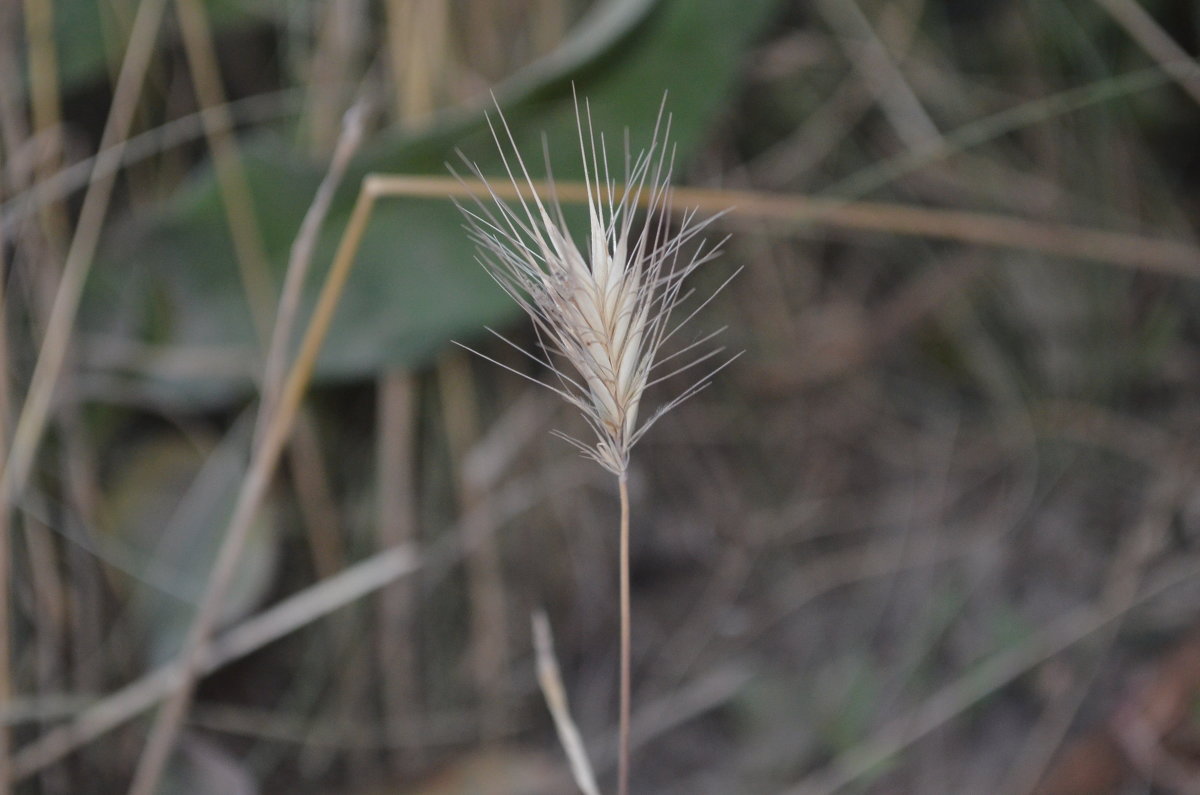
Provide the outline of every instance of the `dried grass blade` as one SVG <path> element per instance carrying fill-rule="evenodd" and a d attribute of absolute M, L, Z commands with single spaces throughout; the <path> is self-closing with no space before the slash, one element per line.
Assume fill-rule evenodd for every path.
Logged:
<path fill-rule="evenodd" d="M 599 795 L 593 770 L 578 730 L 571 717 L 566 694 L 553 648 L 553 642 L 549 621 L 543 611 L 539 610 L 532 615 L 532 626 L 537 665 L 538 681 L 555 725 L 561 743 L 568 758 L 572 774 L 581 791 L 587 795 Z"/>

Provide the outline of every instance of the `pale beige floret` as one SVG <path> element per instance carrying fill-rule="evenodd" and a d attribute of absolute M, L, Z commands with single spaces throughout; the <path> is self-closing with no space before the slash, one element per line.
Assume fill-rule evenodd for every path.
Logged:
<path fill-rule="evenodd" d="M 553 370 L 559 386 L 547 385 L 579 408 L 598 438 L 591 444 L 563 436 L 617 475 L 625 473 L 630 449 L 660 415 L 708 384 L 712 370 L 639 424 L 639 407 L 647 387 L 668 376 L 655 374 L 655 364 L 689 355 L 714 335 L 705 337 L 660 360 L 659 350 L 701 307 L 694 308 L 682 322 L 669 326 L 671 312 L 687 295 L 682 292 L 682 279 L 718 253 L 701 242 L 689 258 L 681 252 L 713 219 L 696 221 L 694 212 L 685 213 L 678 229 L 671 231 L 669 226 L 671 161 L 666 144 L 670 124 L 661 114 L 648 149 L 634 158 L 621 185 L 609 181 L 603 135 L 598 149 L 589 113 L 577 118 L 585 176 L 589 191 L 587 256 L 574 241 L 556 202 L 544 201 L 538 194 L 502 115 L 503 140 L 494 126 L 493 134 L 520 200 L 510 204 L 493 195 L 494 205 L 478 201 L 475 210 L 463 209 L 483 263 L 499 284 L 524 308 L 534 322 L 547 358 L 526 354 Z M 687 360 L 674 371 L 686 370 L 720 353 L 720 348 Z M 636 229 L 632 218 L 640 202 L 648 220 Z M 554 357 L 568 361 L 575 374 L 563 370 Z M 474 165 L 467 163 L 476 176 L 484 177 Z"/>

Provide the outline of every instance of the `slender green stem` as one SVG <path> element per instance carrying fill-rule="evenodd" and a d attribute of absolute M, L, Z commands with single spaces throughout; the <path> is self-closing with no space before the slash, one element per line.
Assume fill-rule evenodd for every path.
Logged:
<path fill-rule="evenodd" d="M 622 472 L 619 476 L 620 506 L 620 589 L 620 702 L 618 752 L 618 795 L 627 795 L 628 791 L 630 744 L 631 668 L 631 635 L 629 537 L 629 500 L 626 474 Z"/>

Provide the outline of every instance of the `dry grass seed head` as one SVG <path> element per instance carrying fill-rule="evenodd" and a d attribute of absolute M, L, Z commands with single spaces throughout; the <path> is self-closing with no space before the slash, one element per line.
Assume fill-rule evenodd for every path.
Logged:
<path fill-rule="evenodd" d="M 502 112 L 497 126 L 489 116 L 488 123 L 517 198 L 511 203 L 499 198 L 476 165 L 463 157 L 469 170 L 487 186 L 492 203 L 477 198 L 475 208 L 462 207 L 469 233 L 479 248 L 481 264 L 533 320 L 545 358 L 508 343 L 553 372 L 559 384 L 548 386 L 578 408 L 597 436 L 592 444 L 555 432 L 619 477 L 625 473 L 631 448 L 660 416 L 706 386 L 713 374 L 732 360 L 710 370 L 643 421 L 638 419 L 643 393 L 650 386 L 721 355 L 723 348 L 702 349 L 721 330 L 697 339 L 669 356 L 659 357 L 663 348 L 713 296 L 709 297 L 679 321 L 672 321 L 672 312 L 692 295 L 682 289 L 686 276 L 717 255 L 722 242 L 709 246 L 701 239 L 690 254 L 683 253 L 714 218 L 698 219 L 695 209 L 684 213 L 677 229 L 671 228 L 671 178 L 675 151 L 668 146 L 671 118 L 664 114 L 665 98 L 648 148 L 632 157 L 626 133 L 623 180 L 617 184 L 610 175 L 605 137 L 595 133 L 586 101 L 582 115 L 576 101 L 576 120 L 587 192 L 588 228 L 586 247 L 581 250 L 572 236 L 549 177 L 549 197 L 540 197 Z M 637 227 L 635 217 L 639 205 L 645 206 L 645 221 Z M 660 370 L 667 362 L 676 365 L 668 373 Z"/>

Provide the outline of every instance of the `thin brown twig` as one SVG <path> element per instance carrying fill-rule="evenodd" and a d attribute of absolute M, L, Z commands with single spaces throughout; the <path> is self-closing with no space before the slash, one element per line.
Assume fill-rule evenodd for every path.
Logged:
<path fill-rule="evenodd" d="M 349 99 L 344 88 L 362 79 L 362 55 L 370 50 L 366 5 L 365 0 L 331 0 L 314 6 L 311 13 L 313 44 L 309 54 L 304 117 L 308 127 L 309 144 L 313 153 L 325 156 L 341 134 L 339 130 Z"/>
<path fill-rule="evenodd" d="M 11 529 L 12 513 L 5 504 L 0 504 L 0 712 L 7 708 L 12 698 L 12 676 L 10 631 L 10 600 L 13 591 L 11 573 Z M 6 446 L 9 431 L 10 413 L 8 384 L 9 362 L 7 323 L 7 280 L 0 277 L 0 450 Z M 11 745 L 9 726 L 0 724 L 0 795 L 8 795 L 11 791 L 11 781 L 2 772 L 10 767 Z M 0 227 L 0 275 L 7 272 L 5 252 L 6 246 L 2 227 Z M 0 474 L 4 468 L 4 461 L 0 458 Z"/>
<path fill-rule="evenodd" d="M 1188 242 L 993 214 L 874 202 L 863 202 L 734 190 L 678 187 L 673 189 L 675 209 L 695 208 L 702 213 L 724 213 L 731 218 L 744 217 L 787 224 L 792 227 L 811 226 L 931 238 L 1087 260 L 1193 278 L 1200 278 L 1200 247 Z M 373 175 L 380 196 L 465 198 L 489 196 L 481 180 L 407 175 Z M 587 187 L 581 183 L 556 182 L 554 188 L 561 202 L 587 202 Z M 500 181 L 490 186 L 497 198 L 516 199 L 514 188 Z M 531 187 L 540 194 L 551 189 L 548 184 L 534 181 Z"/>
<path fill-rule="evenodd" d="M 503 581 L 503 567 L 497 534 L 472 528 L 469 532 L 480 539 L 465 562 L 470 611 L 469 637 L 471 668 L 477 694 L 481 701 L 481 739 L 485 742 L 495 741 L 505 734 L 507 719 L 505 684 L 509 678 L 507 667 L 509 641 L 507 628 L 508 602 Z M 449 452 L 456 474 L 455 484 L 459 515 L 476 516 L 487 522 L 490 518 L 473 509 L 482 501 L 487 484 L 476 481 L 467 463 L 472 448 L 479 440 L 477 393 L 469 361 L 461 351 L 449 351 L 438 360 L 437 375 Z"/>
<path fill-rule="evenodd" d="M 264 398 L 260 403 L 253 447 L 257 453 L 212 570 L 204 597 L 189 630 L 188 642 L 181 654 L 185 673 L 191 675 L 195 652 L 211 633 L 223 595 L 245 542 L 245 538 L 281 450 L 262 451 L 276 441 L 270 437 L 274 430 L 280 447 L 291 437 L 300 401 L 325 332 L 310 346 L 314 326 L 322 319 L 320 302 L 301 350 L 285 385 L 282 367 L 300 290 L 312 258 L 316 237 L 350 157 L 362 140 L 363 124 L 361 107 L 347 114 L 343 135 L 330 168 L 305 216 L 292 251 L 281 304 L 287 311 L 278 312 L 270 340 L 269 363 L 275 362 L 275 369 L 264 374 Z M 182 686 L 159 714 L 137 768 L 130 790 L 131 795 L 150 795 L 156 790 L 190 700 L 192 683 L 185 674 Z M 197 82 L 197 91 L 214 102 L 220 102 L 219 89 L 199 87 L 216 78 L 205 16 L 190 0 L 178 0 L 181 18 L 188 18 L 192 27 L 194 67 L 208 78 Z M 226 134 L 209 139 L 216 159 L 219 155 L 232 182 L 223 185 L 226 202 L 241 196 L 239 204 L 249 201 L 248 187 L 232 142 Z M 268 276 L 253 264 L 261 252 L 255 244 L 240 253 L 252 257 L 243 263 L 251 305 L 258 304 L 251 289 L 258 279 Z M 339 296 L 335 296 L 324 317 L 326 331 Z M 326 292 L 339 269 L 336 259 L 325 284 Z M 294 377 L 307 366 L 308 372 L 299 384 L 293 384 Z M 230 220 L 232 230 L 246 222 Z M 242 243 L 257 241 L 257 231 Z M 347 271 L 354 255 L 350 254 L 343 269 Z M 346 236 L 355 228 L 353 216 Z M 264 464 L 257 470 L 253 467 L 262 459 Z M 290 407 L 282 404 L 287 400 L 295 401 Z M 274 394 L 282 388 L 284 396 Z"/>
<path fill-rule="evenodd" d="M 63 690 L 62 662 L 65 649 L 65 630 L 68 613 L 80 613 L 84 596 L 80 585 L 72 595 L 65 585 L 51 528 L 28 513 L 22 517 L 22 538 L 25 549 L 29 589 L 33 595 L 34 675 L 33 688 L 26 688 L 26 700 L 37 703 Z M 60 769 L 44 771 L 41 786 L 44 792 L 67 792 L 68 770 Z M 81 636 L 76 636 L 73 656 L 81 656 L 91 650 Z M 46 731 L 53 724 L 44 720 L 39 722 L 41 731 Z M 73 604 L 68 603 L 68 596 L 72 598 Z"/>
<path fill-rule="evenodd" d="M 1198 103 L 1200 103 L 1200 66 L 1154 19 L 1143 7 L 1133 0 L 1095 0 L 1099 4 L 1178 85 Z"/>
<path fill-rule="evenodd" d="M 302 221 L 292 246 L 266 355 L 261 384 L 261 404 L 252 449 L 274 409 L 284 376 L 293 329 L 299 311 L 301 294 L 311 266 L 319 231 L 351 159 L 360 145 L 365 132 L 366 104 L 361 101 L 343 116 L 341 133 L 335 145 L 328 169 Z M 322 578 L 330 576 L 343 567 L 345 554 L 342 548 L 340 525 L 320 447 L 316 425 L 306 411 L 300 413 L 287 448 L 291 473 L 302 522 L 307 534 L 316 572 Z M 333 628 L 331 641 L 337 649 L 345 649 L 353 640 L 353 625 L 341 622 Z M 313 755 L 306 763 L 318 763 L 318 755 Z M 364 678 L 351 676 L 343 681 L 354 682 Z"/>
<path fill-rule="evenodd" d="M 311 412 L 302 412 L 288 447 L 288 464 L 299 511 L 299 517 L 307 536 L 314 573 L 323 580 L 345 567 L 344 530 L 337 502 L 332 492 L 329 472 L 321 450 L 318 429 Z"/>
<path fill-rule="evenodd" d="M 16 2 L 0 3 L 0 72 L 6 79 L 0 81 L 0 147 L 9 160 L 6 164 L 0 159 L 0 186 L 12 191 L 12 185 L 3 183 L 22 183 L 22 173 L 30 170 L 21 160 L 20 151 L 27 134 L 23 92 L 15 76 L 21 74 L 23 66 L 19 59 L 19 54 L 24 44 L 19 37 L 21 8 Z"/>
<path fill-rule="evenodd" d="M 202 116 L 206 140 L 211 153 L 227 224 L 252 321 L 260 339 L 266 340 L 270 332 L 274 290 L 264 243 L 252 194 L 232 128 L 207 13 L 198 0 L 174 0 L 185 54 L 191 73 L 191 79 L 200 107 L 213 109 L 215 113 Z"/>
<path fill-rule="evenodd" d="M 946 723 L 988 695 L 1037 665 L 1097 632 L 1132 609 L 1155 598 L 1176 586 L 1192 581 L 1200 574 L 1200 559 L 1193 559 L 1173 567 L 1143 587 L 1128 601 L 1118 606 L 1091 604 L 1079 607 L 1033 633 L 1030 637 L 983 662 L 972 671 L 944 687 L 911 712 L 897 717 L 883 726 L 873 737 L 841 754 L 825 767 L 786 791 L 783 795 L 829 795 L 847 786 L 869 771 Z"/>
<path fill-rule="evenodd" d="M 864 13 L 853 0 L 822 0 L 816 4 L 821 14 L 834 31 L 842 46 L 852 67 L 859 71 L 863 82 L 905 146 L 912 150 L 925 150 L 943 145 L 945 140 L 896 62 Z"/>
<path fill-rule="evenodd" d="M 292 247 L 276 322 L 272 322 L 274 287 L 252 193 L 233 130 L 232 114 L 223 90 L 213 37 L 206 11 L 197 0 L 176 0 L 177 16 L 199 106 L 207 112 L 200 119 L 212 158 L 245 296 L 257 335 L 266 348 L 262 380 L 262 395 L 255 444 L 273 410 L 281 384 L 299 298 L 311 262 L 316 236 L 348 163 L 361 142 L 364 126 L 362 108 L 346 116 L 331 164 L 304 219 Z M 289 446 L 296 476 L 314 481 L 309 488 L 301 488 L 299 503 L 314 551 L 322 548 L 322 534 L 335 530 L 327 524 L 319 527 L 312 518 L 327 507 L 328 484 L 323 477 L 318 444 L 310 426 L 301 422 Z M 322 564 L 338 555 L 317 554 L 318 572 L 329 574 Z"/>
<path fill-rule="evenodd" d="M 83 287 L 95 253 L 114 182 L 112 177 L 93 182 L 84 198 L 77 227 L 68 252 L 25 401 L 18 417 L 11 445 L 5 445 L 5 460 L 0 478 L 0 511 L 3 515 L 0 528 L 4 548 L 0 565 L 0 609 L 5 615 L 0 621 L 0 652 L 3 683 L 0 687 L 5 694 L 11 683 L 7 595 L 11 587 L 7 576 L 10 566 L 8 541 L 11 524 L 11 507 L 24 488 L 46 423 L 66 356 Z M 101 148 L 116 147 L 117 152 L 127 136 L 156 39 L 165 0 L 145 0 L 139 8 L 131 40 L 118 78 L 110 111 L 102 136 Z M 0 794 L 9 790 L 8 730 L 0 730 Z M 8 368 L 2 368 L 0 376 L 6 375 Z M 0 693 L 0 703 L 8 700 Z M 5 442 L 8 425 L 5 421 Z"/>
<path fill-rule="evenodd" d="M 248 177 L 233 132 L 232 113 L 224 95 L 212 32 L 205 10 L 197 0 L 176 0 L 176 9 L 199 107 L 213 111 L 200 117 L 212 158 L 245 295 L 255 329 L 267 349 L 262 380 L 262 399 L 266 406 L 255 432 L 262 432 L 261 418 L 269 417 L 280 387 L 302 288 L 308 273 L 317 234 L 353 153 L 358 149 L 364 133 L 365 109 L 361 104 L 345 115 L 332 161 L 293 243 L 284 287 L 277 309 L 281 322 L 271 322 L 274 287 Z M 333 532 L 333 526 L 315 527 L 312 517 L 321 513 L 322 497 L 329 492 L 319 462 L 319 446 L 309 424 L 300 423 L 289 450 L 297 477 L 315 480 L 311 488 L 300 489 L 300 505 L 314 550 L 322 546 L 321 532 Z"/>
<path fill-rule="evenodd" d="M 532 629 L 539 686 L 552 717 L 560 740 L 568 759 L 573 778 L 584 795 L 599 795 L 592 766 L 578 729 L 571 716 L 567 696 L 553 648 L 553 640 L 548 619 L 543 611 L 539 610 L 532 615 Z"/>
<path fill-rule="evenodd" d="M 411 129 L 428 122 L 446 85 L 451 84 L 457 65 L 449 55 L 452 51 L 447 42 L 452 16 L 451 4 L 442 0 L 388 0 L 384 5 L 390 71 L 394 88 L 393 111 L 401 124 Z"/>
<path fill-rule="evenodd" d="M 328 170 L 307 211 L 291 248 L 278 307 L 275 325 L 272 330 L 264 368 L 262 401 L 268 407 L 262 416 L 269 418 L 283 381 L 288 349 L 321 225 L 327 215 L 335 193 L 342 180 L 351 159 L 361 143 L 365 130 L 367 110 L 365 105 L 360 103 L 349 110 L 344 117 L 342 134 L 336 145 Z"/>
<path fill-rule="evenodd" d="M 61 105 L 58 63 L 54 34 L 54 4 L 52 0 L 25 0 L 24 7 L 28 47 L 30 95 L 34 137 L 44 137 L 50 146 L 50 152 L 35 159 L 35 180 L 40 181 L 52 174 L 61 166 L 62 154 Z M 48 248 L 58 257 L 58 241 L 67 240 L 68 226 L 65 208 L 60 201 L 44 206 L 41 213 L 42 227 Z"/>
<path fill-rule="evenodd" d="M 230 101 L 226 108 L 206 108 L 147 129 L 124 141 L 118 151 L 100 150 L 89 156 L 75 161 L 39 178 L 37 182 L 0 201 L 0 223 L 9 234 L 21 222 L 42 208 L 62 201 L 97 180 L 203 137 L 207 119 L 211 119 L 211 125 L 265 123 L 277 120 L 294 112 L 297 89 L 284 89 Z"/>
<path fill-rule="evenodd" d="M 418 536 L 416 488 L 416 462 L 417 378 L 412 374 L 397 369 L 381 375 L 377 387 L 376 491 L 378 496 L 376 532 L 381 549 L 417 542 Z M 377 648 L 383 686 L 383 715 L 389 719 L 407 716 L 417 728 L 424 726 L 424 710 L 421 698 L 416 607 L 419 600 L 416 582 L 397 582 L 378 594 L 380 628 Z M 402 760 L 398 757 L 393 760 L 397 768 L 403 763 L 416 763 L 420 759 Z"/>
<path fill-rule="evenodd" d="M 77 226 L 67 256 L 62 276 L 25 400 L 19 415 L 0 486 L 0 510 L 7 510 L 25 487 L 45 426 L 65 359 L 84 285 L 92 264 L 115 181 L 115 174 L 91 182 L 83 201 Z M 143 0 L 138 9 L 100 145 L 100 150 L 112 150 L 118 158 L 127 136 L 155 44 L 166 0 Z"/>
<path fill-rule="evenodd" d="M 59 62 L 54 28 L 55 0 L 24 0 L 25 32 L 28 49 L 32 133 L 30 143 L 37 152 L 27 188 L 51 181 L 63 166 L 64 138 Z M 57 457 L 67 498 L 76 521 L 87 524 L 94 518 L 98 491 L 95 453 L 85 427 L 77 392 L 73 345 L 69 346 L 54 396 L 59 405 L 54 418 L 61 447 Z M 62 647 L 63 603 L 68 594 L 55 559 L 55 548 L 43 524 L 30 520 L 24 523 L 38 618 L 35 627 L 36 686 L 42 690 L 54 686 Z M 64 196 L 37 204 L 36 209 L 42 238 L 29 234 L 27 268 L 38 293 L 32 307 L 37 326 L 48 327 L 53 301 L 61 283 L 66 241 L 70 241 L 70 223 Z M 73 667 L 77 683 L 90 677 L 89 661 L 97 658 L 100 626 L 94 562 L 86 558 L 77 547 L 70 547 L 65 554 L 76 576 L 70 580 L 72 593 Z M 15 230 L 20 227 L 6 215 L 0 222 Z M 47 777 L 46 786 L 55 789 Z M 59 784 L 64 773 L 58 770 Z"/>
<path fill-rule="evenodd" d="M 1128 532 L 1122 534 L 1098 602 L 1102 609 L 1127 612 L 1151 561 L 1163 548 L 1182 499 L 1193 491 L 1196 475 L 1174 455 L 1169 466 L 1163 466 L 1159 478 L 1152 488 L 1141 518 Z M 998 792 L 1008 795 L 1023 795 L 1034 791 L 1050 766 L 1099 672 L 1097 663 L 1093 662 L 1091 670 L 1083 676 L 1047 710 L 1029 737 L 1008 778 Z M 1114 643 L 1124 623 L 1124 613 L 1103 629 L 1093 652 L 1095 661 L 1101 659 Z"/>
<path fill-rule="evenodd" d="M 227 631 L 214 641 L 208 641 L 199 649 L 194 670 L 200 673 L 210 673 L 259 649 L 419 569 L 424 561 L 410 547 L 397 547 L 377 554 L 346 569 L 333 577 L 313 585 Z M 23 748 L 13 757 L 12 780 L 21 781 L 98 737 L 132 719 L 174 693 L 187 676 L 185 660 L 178 658 L 95 703 L 67 725 L 54 730 Z"/>
<path fill-rule="evenodd" d="M 191 698 L 199 670 L 200 652 L 212 633 L 221 603 L 259 506 L 268 486 L 283 447 L 290 435 L 319 352 L 331 323 L 377 196 L 372 181 L 368 179 L 364 183 L 329 272 L 326 277 L 295 361 L 289 371 L 276 406 L 259 440 L 198 609 L 179 657 L 180 673 L 171 696 L 158 713 L 130 789 L 131 795 L 151 795 L 163 772 Z"/>
<path fill-rule="evenodd" d="M 251 618 L 221 636 L 217 643 L 219 650 L 198 670 L 208 673 L 322 617 L 334 609 L 390 585 L 396 578 L 420 569 L 431 571 L 430 586 L 434 588 L 470 548 L 459 541 L 470 528 L 488 526 L 465 517 L 463 522 L 441 534 L 443 541 L 422 551 L 421 559 L 408 571 L 409 547 L 395 548 L 381 552 L 326 581 L 314 585 Z M 14 760 L 14 779 L 24 779 L 128 721 L 171 695 L 180 682 L 172 671 L 179 671 L 178 661 L 146 674 L 119 691 L 107 695 L 72 721 L 20 749 Z M 542 498 L 536 484 L 545 484 L 545 474 L 514 481 L 477 510 L 494 515 L 497 525 L 533 508 Z M 549 475 L 555 490 L 583 484 L 583 467 L 575 468 L 556 466 Z M 493 431 L 488 438 L 505 451 L 500 457 L 516 454 L 528 439 L 523 437 L 516 445 L 507 436 L 512 424 L 503 422 L 503 434 Z M 0 716 L 0 723 L 12 724 L 12 716 Z M 519 411 L 509 419 L 517 419 L 525 413 Z"/>

